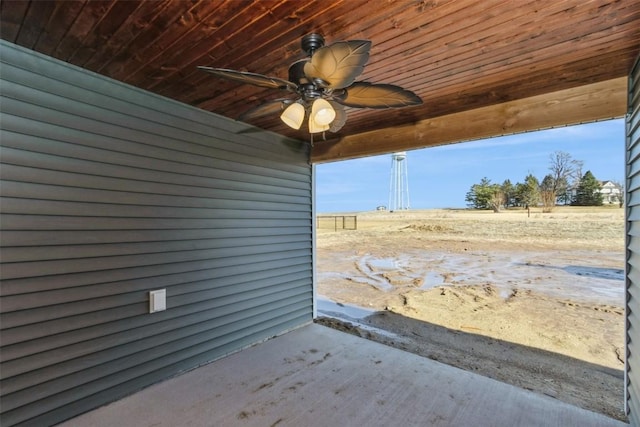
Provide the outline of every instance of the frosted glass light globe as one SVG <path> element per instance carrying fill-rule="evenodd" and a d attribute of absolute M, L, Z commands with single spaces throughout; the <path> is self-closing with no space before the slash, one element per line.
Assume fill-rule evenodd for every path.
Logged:
<path fill-rule="evenodd" d="M 295 102 L 288 107 L 283 112 L 280 117 L 283 122 L 292 128 L 298 130 L 301 126 L 305 116 L 305 110 L 303 106 L 299 103 Z"/>
<path fill-rule="evenodd" d="M 333 108 L 328 101 L 322 99 L 318 99 L 314 101 L 312 106 L 311 117 L 318 125 L 323 126 L 328 125 L 336 118 L 336 113 Z"/>

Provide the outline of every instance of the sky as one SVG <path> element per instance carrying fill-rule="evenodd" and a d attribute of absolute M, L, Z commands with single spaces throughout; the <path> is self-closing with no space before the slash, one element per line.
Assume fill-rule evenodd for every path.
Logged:
<path fill-rule="evenodd" d="M 569 153 L 573 159 L 583 161 L 583 173 L 590 170 L 597 179 L 624 182 L 624 162 L 625 126 L 623 119 L 572 126 L 409 151 L 406 160 L 410 209 L 448 208 L 466 208 L 465 196 L 473 184 L 479 183 L 484 176 L 499 185 L 508 178 L 513 184 L 524 181 L 525 176 L 531 173 L 541 181 L 550 171 L 550 156 L 557 151 Z M 377 206 L 388 206 L 391 178 L 392 163 L 391 154 L 316 165 L 316 207 L 318 213 L 343 213 L 375 210 Z"/>

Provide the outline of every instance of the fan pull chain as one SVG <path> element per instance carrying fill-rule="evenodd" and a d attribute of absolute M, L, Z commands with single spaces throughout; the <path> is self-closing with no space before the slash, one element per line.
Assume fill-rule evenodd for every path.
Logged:
<path fill-rule="evenodd" d="M 310 144 L 312 148 L 314 145 L 313 133 L 310 133 Z M 326 136 L 326 131 L 323 131 L 322 134 L 322 139 L 323 141 L 327 141 Z"/>

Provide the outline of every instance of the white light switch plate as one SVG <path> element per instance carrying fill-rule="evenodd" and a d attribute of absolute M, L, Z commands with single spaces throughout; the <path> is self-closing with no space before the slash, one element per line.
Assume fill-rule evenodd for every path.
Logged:
<path fill-rule="evenodd" d="M 159 290 L 149 291 L 149 312 L 152 313 L 166 310 L 166 289 Z"/>

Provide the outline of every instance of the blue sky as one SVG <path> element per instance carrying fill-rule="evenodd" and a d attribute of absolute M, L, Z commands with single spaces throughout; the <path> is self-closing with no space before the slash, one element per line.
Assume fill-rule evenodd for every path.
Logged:
<path fill-rule="evenodd" d="M 485 177 L 498 184 L 509 178 L 512 183 L 523 182 L 526 175 L 530 172 L 540 180 L 549 172 L 550 155 L 557 151 L 568 152 L 574 159 L 584 161 L 583 173 L 590 169 L 598 180 L 615 180 L 623 183 L 624 173 L 624 119 L 572 126 L 411 151 L 407 152 L 407 165 L 410 205 L 412 209 L 445 208 L 466 208 L 465 197 L 471 186 Z M 381 205 L 388 206 L 391 168 L 391 154 L 316 165 L 316 204 L 318 213 L 370 211 Z"/>

